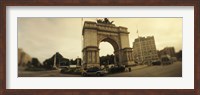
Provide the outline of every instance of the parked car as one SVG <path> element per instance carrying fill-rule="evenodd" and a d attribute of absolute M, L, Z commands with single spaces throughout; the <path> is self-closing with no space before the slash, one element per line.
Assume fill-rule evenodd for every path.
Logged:
<path fill-rule="evenodd" d="M 161 61 L 157 60 L 154 61 L 153 60 L 151 64 L 154 65 L 161 65 Z"/>
<path fill-rule="evenodd" d="M 125 66 L 114 66 L 109 69 L 109 73 L 113 73 L 124 72 L 125 70 Z"/>
<path fill-rule="evenodd" d="M 79 76 L 82 72 L 82 69 L 80 68 L 64 68 L 62 69 L 61 69 L 60 73 L 65 74 L 79 74 Z"/>
<path fill-rule="evenodd" d="M 167 55 L 162 55 L 161 58 L 162 65 L 166 65 L 174 63 L 173 62 L 171 58 L 171 56 Z"/>
<path fill-rule="evenodd" d="M 102 76 L 108 73 L 105 69 L 101 69 L 97 67 L 91 67 L 93 68 L 89 68 L 87 69 L 82 71 L 82 75 L 85 76 L 92 76 L 90 75 L 98 76 Z"/>

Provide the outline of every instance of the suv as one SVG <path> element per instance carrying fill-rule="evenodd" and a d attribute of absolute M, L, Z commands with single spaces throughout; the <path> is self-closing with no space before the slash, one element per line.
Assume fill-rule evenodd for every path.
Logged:
<path fill-rule="evenodd" d="M 98 68 L 99 67 L 93 67 L 91 68 L 86 69 L 88 70 L 83 70 L 82 75 L 85 76 L 91 75 L 102 76 L 108 73 L 107 72 L 105 69 L 100 70 L 102 69 Z"/>

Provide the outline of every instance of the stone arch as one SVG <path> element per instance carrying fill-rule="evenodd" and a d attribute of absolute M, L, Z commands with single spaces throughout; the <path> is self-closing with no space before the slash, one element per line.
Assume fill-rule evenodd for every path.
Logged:
<path fill-rule="evenodd" d="M 112 38 L 110 37 L 104 37 L 104 39 L 99 40 L 98 44 L 98 48 L 101 42 L 109 42 L 107 43 L 111 44 L 112 48 L 113 46 L 114 52 L 113 51 L 114 54 L 114 63 L 113 64 L 117 65 L 119 62 L 119 54 L 115 53 L 120 50 L 119 43 L 120 42 L 118 42 Z"/>
<path fill-rule="evenodd" d="M 104 41 L 109 43 L 113 46 L 115 55 L 119 60 L 118 65 L 129 65 L 134 64 L 132 53 L 132 48 L 129 47 L 129 37 L 128 39 L 129 32 L 128 32 L 126 27 L 122 27 L 120 26 L 118 27 L 113 24 L 109 24 L 99 23 L 87 21 L 84 24 L 82 32 L 83 38 L 83 51 L 82 49 L 83 55 L 83 65 L 84 67 L 95 66 L 100 66 L 99 53 L 99 44 Z"/>

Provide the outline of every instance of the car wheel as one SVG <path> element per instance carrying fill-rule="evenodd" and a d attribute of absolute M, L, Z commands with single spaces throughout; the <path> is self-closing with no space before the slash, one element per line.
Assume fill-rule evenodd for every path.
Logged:
<path fill-rule="evenodd" d="M 101 74 L 99 73 L 95 74 L 98 76 L 101 76 Z"/>
<path fill-rule="evenodd" d="M 83 73 L 83 76 L 87 76 L 87 74 L 85 73 Z"/>

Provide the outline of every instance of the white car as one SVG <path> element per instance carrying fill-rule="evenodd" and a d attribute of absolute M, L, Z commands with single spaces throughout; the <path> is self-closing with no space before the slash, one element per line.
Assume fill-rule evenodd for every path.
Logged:
<path fill-rule="evenodd" d="M 98 76 L 102 76 L 108 73 L 105 69 L 101 70 L 101 69 L 97 67 L 92 67 L 94 68 L 88 68 L 87 70 L 83 70 L 82 75 L 85 76 L 92 76 L 90 75 Z"/>

